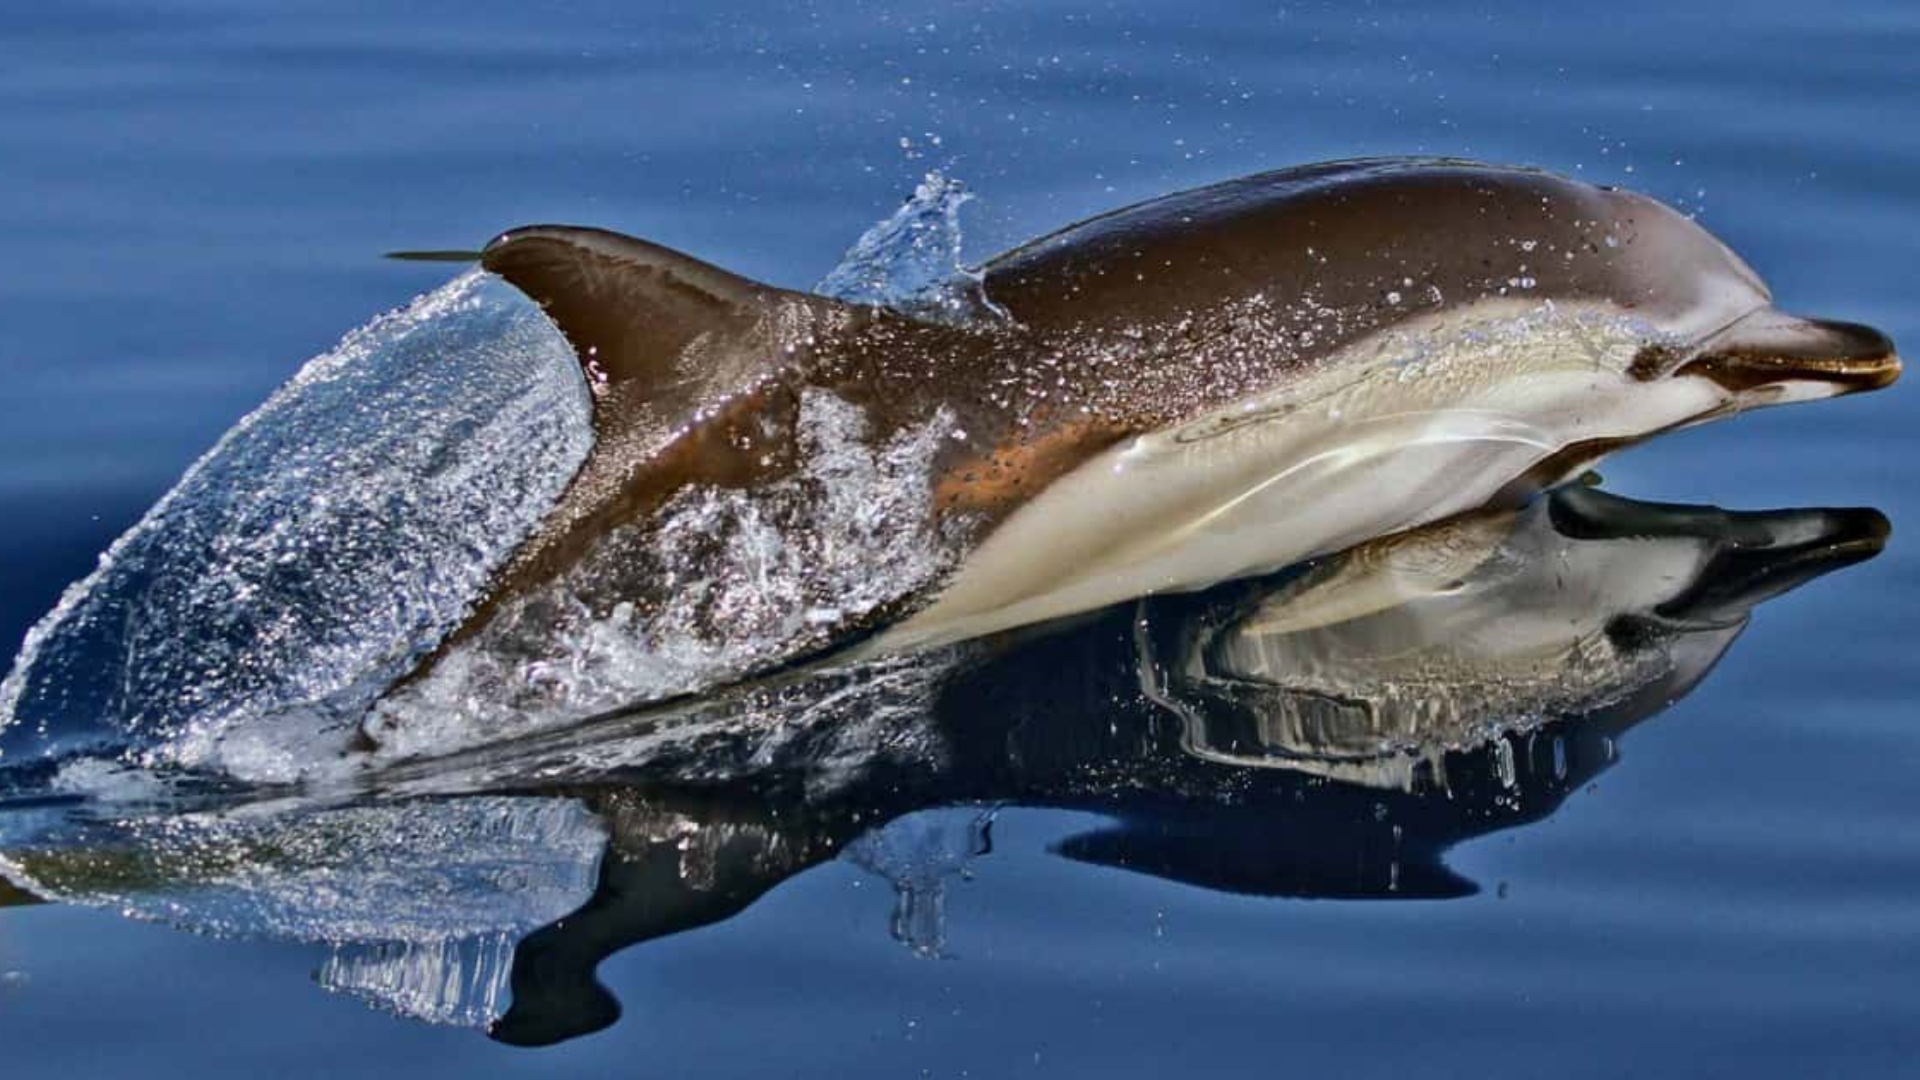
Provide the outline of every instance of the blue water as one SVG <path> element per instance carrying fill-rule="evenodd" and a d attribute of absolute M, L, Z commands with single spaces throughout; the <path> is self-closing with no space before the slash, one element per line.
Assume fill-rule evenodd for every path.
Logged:
<path fill-rule="evenodd" d="M 1920 9 L 1902 0 L 1754 4 L 177 5 L 163 10 L 86 3 L 0 12 L 0 632 L 15 640 L 207 446 L 308 358 L 372 315 L 439 283 L 447 269 L 380 261 L 395 247 L 460 247 L 530 219 L 600 223 L 702 255 L 745 275 L 806 288 L 933 167 L 963 178 L 980 198 L 967 208 L 967 253 L 981 257 L 1098 210 L 1205 182 L 1297 162 L 1381 152 L 1455 154 L 1526 163 L 1646 191 L 1695 213 L 1758 267 L 1784 308 L 1871 324 L 1920 342 L 1912 260 L 1920 236 Z M 1307 869 L 1338 863 L 1375 813 L 1372 798 L 1305 784 L 1299 813 L 1186 817 L 1128 804 L 1167 839 L 1132 853 L 1133 871 L 1072 857 L 1076 838 L 1106 827 L 1097 794 L 978 765 L 965 782 L 889 790 L 882 783 L 803 829 L 823 851 L 731 916 L 614 952 L 598 977 L 624 1007 L 617 1024 L 532 1052 L 457 1025 L 427 1025 L 322 990 L 328 946 L 267 936 L 201 936 L 109 908 L 45 904 L 0 908 L 0 1061 L 9 1075 L 1907 1075 L 1920 1048 L 1920 563 L 1899 535 L 1915 519 L 1919 413 L 1910 387 L 1744 418 L 1660 440 L 1605 465 L 1609 489 L 1638 498 L 1742 507 L 1875 506 L 1893 520 L 1885 553 L 1770 602 L 1696 692 L 1640 722 L 1586 781 L 1448 834 L 1434 809 L 1387 800 L 1380 822 L 1439 828 L 1447 849 L 1423 899 L 1384 895 L 1362 844 L 1351 877 Z M 831 857 L 872 822 L 932 804 L 960 805 L 910 819 L 949 869 L 937 942 L 894 925 L 895 890 L 852 855 Z M 1062 725 L 1086 721 L 1087 702 L 1059 707 Z"/>

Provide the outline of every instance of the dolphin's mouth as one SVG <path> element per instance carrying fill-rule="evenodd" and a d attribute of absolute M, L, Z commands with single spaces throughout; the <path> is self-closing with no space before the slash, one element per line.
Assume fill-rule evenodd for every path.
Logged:
<path fill-rule="evenodd" d="M 1819 384 L 1834 395 L 1883 388 L 1897 380 L 1903 366 L 1893 343 L 1885 334 L 1869 326 L 1846 322 L 1796 317 L 1771 308 L 1763 308 L 1739 320 L 1705 340 L 1694 357 L 1682 365 L 1677 374 L 1705 376 L 1733 393 L 1798 384 Z"/>

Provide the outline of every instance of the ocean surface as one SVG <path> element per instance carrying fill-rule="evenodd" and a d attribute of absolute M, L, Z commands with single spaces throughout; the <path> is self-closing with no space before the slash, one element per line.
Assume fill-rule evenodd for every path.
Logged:
<path fill-rule="evenodd" d="M 1605 496 L 1582 494 L 1500 526 L 1515 566 L 1591 568 L 1592 595 L 1491 580 L 1448 602 L 1449 625 L 1571 627 L 1667 565 L 1658 536 L 1710 551 L 1716 619 L 1610 641 L 1623 665 L 1657 653 L 1659 676 L 1546 687 L 1504 669 L 1432 699 L 1318 639 L 1262 644 L 1261 604 L 1302 586 L 1289 576 L 1118 612 L 996 654 L 772 688 L 399 780 L 378 798 L 259 798 L 71 770 L 53 787 L 15 752 L 1 764 L 0 860 L 60 903 L 0 885 L 0 1071 L 7 1076 L 1238 1076 L 1911 1076 L 1920 1050 L 1920 559 L 1902 534 L 1920 519 L 1920 397 L 1906 386 L 1675 433 L 1602 464 Z M 718 3 L 11 5 L 0 23 L 0 634 L 11 648 L 223 432 L 349 331 L 446 283 L 455 268 L 380 259 L 393 248 L 466 248 L 525 221 L 587 222 L 650 238 L 767 282 L 808 289 L 935 172 L 966 184 L 963 256 L 974 261 L 1089 214 L 1178 189 L 1295 163 L 1363 155 L 1432 153 L 1528 164 L 1648 192 L 1696 216 L 1765 275 L 1783 309 L 1871 324 L 1920 349 L 1920 6 L 1901 0 L 1726 4 L 1318 3 Z M 1334 702 L 1373 700 L 1377 724 L 1455 723 L 1447 747 L 1379 763 Z M 1363 643 L 1462 651 L 1391 623 Z M 1289 684 L 1306 665 L 1343 690 Z M 776 746 L 752 740 L 773 721 L 796 733 Z"/>

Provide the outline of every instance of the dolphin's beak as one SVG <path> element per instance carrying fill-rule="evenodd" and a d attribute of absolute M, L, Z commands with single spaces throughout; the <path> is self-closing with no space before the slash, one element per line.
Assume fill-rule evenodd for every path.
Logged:
<path fill-rule="evenodd" d="M 1734 393 L 1776 387 L 1792 399 L 1801 396 L 1828 396 L 1888 386 L 1898 378 L 1902 366 L 1892 341 L 1880 331 L 1860 324 L 1798 317 L 1764 307 L 1705 339 L 1695 356 L 1680 367 L 1679 373 L 1706 376 Z M 1816 386 L 1825 392 L 1806 394 Z"/>
<path fill-rule="evenodd" d="M 1873 558 L 1883 549 L 1892 530 L 1886 517 L 1873 509 L 1800 510 L 1729 514 L 1726 542 L 1690 590 L 1659 607 L 1657 615 L 1678 622 L 1714 625 L 1742 620 L 1752 608 L 1829 572 Z"/>
<path fill-rule="evenodd" d="M 1822 319 L 1804 319 L 1766 306 L 1703 341 L 1696 355 L 1680 367 L 1680 375 L 1702 375 L 1735 392 L 1773 386 L 1791 391 L 1811 385 L 1826 387 L 1826 396 L 1881 388 L 1901 377 L 1901 357 L 1893 351 L 1893 340 L 1871 327 Z"/>

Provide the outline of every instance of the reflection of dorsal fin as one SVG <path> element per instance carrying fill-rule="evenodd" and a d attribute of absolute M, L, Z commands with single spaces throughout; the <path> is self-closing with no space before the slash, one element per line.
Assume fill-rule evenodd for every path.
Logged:
<path fill-rule="evenodd" d="M 589 228 L 547 225 L 515 229 L 492 241 L 481 254 L 482 267 L 504 278 L 541 305 L 572 344 L 589 373 L 610 383 L 672 381 L 674 361 L 703 336 L 726 337 L 752 329 L 769 305 L 790 293 L 737 276 L 673 250 L 613 232 Z"/>

